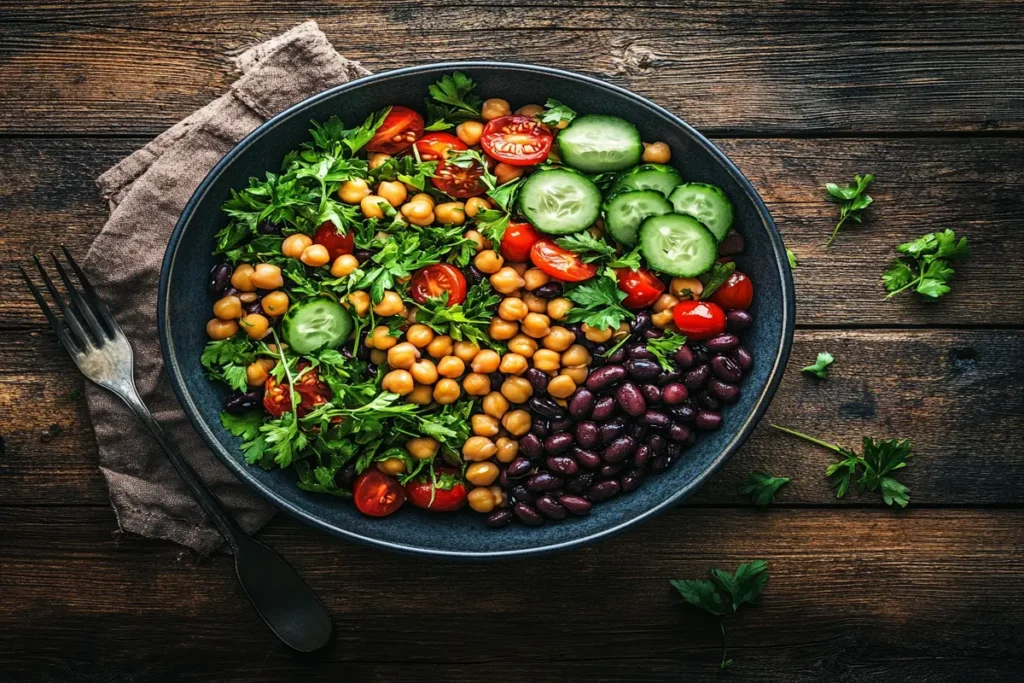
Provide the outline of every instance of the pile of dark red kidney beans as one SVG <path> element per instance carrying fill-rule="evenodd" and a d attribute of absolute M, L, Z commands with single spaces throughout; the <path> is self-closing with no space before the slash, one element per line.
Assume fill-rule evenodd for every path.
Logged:
<path fill-rule="evenodd" d="M 722 406 L 739 400 L 739 383 L 753 365 L 753 354 L 741 345 L 737 334 L 753 322 L 747 311 L 730 311 L 728 332 L 699 342 L 685 344 L 673 355 L 678 371 L 664 371 L 644 342 L 662 336 L 662 331 L 651 326 L 650 311 L 640 311 L 632 323 L 631 341 L 605 358 L 609 345 L 590 342 L 577 330 L 577 340 L 592 350 L 594 367 L 582 388 L 572 395 L 565 409 L 546 396 L 547 374 L 532 368 L 525 374 L 535 391 L 527 406 L 534 418 L 531 431 L 519 439 L 519 456 L 502 471 L 497 483 L 509 494 L 511 506 L 494 510 L 487 518 L 488 525 L 501 528 L 515 518 L 527 526 L 537 526 L 573 515 L 588 515 L 592 505 L 638 489 L 648 473 L 659 474 L 669 470 L 697 440 L 697 432 L 717 430 L 723 422 Z"/>

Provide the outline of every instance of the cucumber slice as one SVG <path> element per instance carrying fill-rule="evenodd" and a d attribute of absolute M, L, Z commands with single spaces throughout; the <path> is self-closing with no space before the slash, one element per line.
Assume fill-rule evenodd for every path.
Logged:
<path fill-rule="evenodd" d="M 535 172 L 522 185 L 518 197 L 518 206 L 521 213 L 540 231 L 552 234 L 568 234 L 586 229 L 598 219 L 601 206 L 601 193 L 595 184 L 584 175 L 565 169 L 553 169 Z"/>
<path fill-rule="evenodd" d="M 688 183 L 679 186 L 673 190 L 669 196 L 676 212 L 692 216 L 701 222 L 713 233 L 717 240 L 722 241 L 733 223 L 733 207 L 730 201 L 719 187 L 711 185 L 698 183 Z"/>
<path fill-rule="evenodd" d="M 621 192 L 610 197 L 604 204 L 605 227 L 615 240 L 625 245 L 632 246 L 637 245 L 637 233 L 643 220 L 651 216 L 666 214 L 672 212 L 672 205 L 661 193 L 651 190 L 636 190 Z"/>
<path fill-rule="evenodd" d="M 639 237 L 641 254 L 652 268 L 675 277 L 694 277 L 710 269 L 715 262 L 717 254 L 717 243 L 713 234 L 697 220 L 691 216 L 674 213 L 646 218 L 640 226 Z"/>
<path fill-rule="evenodd" d="M 682 178 L 678 171 L 670 166 L 662 164 L 645 164 L 621 173 L 616 179 L 609 190 L 609 194 L 614 194 L 622 191 L 637 190 L 654 190 L 667 197 L 677 185 L 683 184 Z"/>
<path fill-rule="evenodd" d="M 337 302 L 326 298 L 317 298 L 294 304 L 290 307 L 282 322 L 282 330 L 285 340 L 295 353 L 306 354 L 325 348 L 338 346 L 350 336 L 353 328 L 352 320 L 347 310 Z"/>
<path fill-rule="evenodd" d="M 586 115 L 577 118 L 566 128 L 558 134 L 557 141 L 561 158 L 568 165 L 586 173 L 599 173 L 620 171 L 635 165 L 641 161 L 643 147 L 639 131 L 633 124 L 619 117 L 607 115 Z"/>

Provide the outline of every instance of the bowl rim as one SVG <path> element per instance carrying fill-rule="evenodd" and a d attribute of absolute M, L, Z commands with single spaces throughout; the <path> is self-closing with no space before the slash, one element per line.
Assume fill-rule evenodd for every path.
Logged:
<path fill-rule="evenodd" d="M 465 60 L 427 63 L 368 75 L 327 89 L 295 104 L 267 120 L 237 143 L 210 171 L 188 200 L 172 232 L 162 263 L 158 291 L 157 312 L 159 337 L 164 362 L 174 393 L 190 422 L 220 461 L 240 480 L 259 493 L 276 507 L 309 525 L 332 535 L 403 553 L 456 559 L 481 560 L 543 554 L 577 547 L 610 537 L 672 508 L 706 481 L 742 446 L 762 418 L 780 383 L 791 349 L 795 324 L 795 290 L 782 238 L 767 208 L 752 184 L 731 160 L 702 134 L 673 113 L 649 100 L 626 89 L 590 76 L 555 68 L 521 63 L 481 60 Z M 329 522 L 284 499 L 249 474 L 249 467 L 228 452 L 209 427 L 185 387 L 184 376 L 169 334 L 168 299 L 172 272 L 179 244 L 192 215 L 223 171 L 241 152 L 272 131 L 283 120 L 334 95 L 372 83 L 382 83 L 416 73 L 458 69 L 489 69 L 551 75 L 583 82 L 627 98 L 680 127 L 715 158 L 744 191 L 768 232 L 782 284 L 782 337 L 765 384 L 750 413 L 708 467 L 666 499 L 638 514 L 614 525 L 576 538 L 525 548 L 480 551 L 448 550 L 388 541 L 345 529 Z"/>

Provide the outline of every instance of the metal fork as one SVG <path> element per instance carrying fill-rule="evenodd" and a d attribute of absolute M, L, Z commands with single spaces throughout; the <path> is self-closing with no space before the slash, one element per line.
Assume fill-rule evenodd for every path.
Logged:
<path fill-rule="evenodd" d="M 61 342 L 80 370 L 88 379 L 118 396 L 128 405 L 157 441 L 192 494 L 233 550 L 236 573 L 246 594 L 266 624 L 285 644 L 298 651 L 309 652 L 324 646 L 331 636 L 333 626 L 329 613 L 311 589 L 286 562 L 266 546 L 250 538 L 227 512 L 168 438 L 138 394 L 133 377 L 133 352 L 128 340 L 66 247 L 61 245 L 62 252 L 82 287 L 80 292 L 55 253 L 49 254 L 71 301 L 66 301 L 49 276 L 37 256 L 33 258 L 44 283 L 66 325 L 66 329 L 22 266 L 21 272 L 32 294 Z"/>

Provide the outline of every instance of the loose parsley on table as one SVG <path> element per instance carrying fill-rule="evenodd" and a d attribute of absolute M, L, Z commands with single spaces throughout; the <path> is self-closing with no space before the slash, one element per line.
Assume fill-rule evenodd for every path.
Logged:
<path fill-rule="evenodd" d="M 786 248 L 786 252 L 788 261 L 791 269 L 796 269 L 798 266 L 798 262 L 796 257 L 794 253 L 790 248 Z"/>
<path fill-rule="evenodd" d="M 801 372 L 811 374 L 821 379 L 827 379 L 828 375 L 828 368 L 835 360 L 831 353 L 825 352 L 820 352 L 817 355 L 816 362 L 803 368 L 802 367 Z"/>
<path fill-rule="evenodd" d="M 838 233 L 840 228 L 847 219 L 852 217 L 857 223 L 861 222 L 860 212 L 867 208 L 874 200 L 865 192 L 875 178 L 873 174 L 854 175 L 854 181 L 845 187 L 841 187 L 834 183 L 826 183 L 827 197 L 840 205 L 840 217 L 826 245 L 831 245 Z"/>
<path fill-rule="evenodd" d="M 765 507 L 774 501 L 774 497 L 780 488 L 791 480 L 786 477 L 776 477 L 763 472 L 752 472 L 745 481 L 739 490 L 739 494 L 747 496 L 759 507 Z"/>
<path fill-rule="evenodd" d="M 957 241 L 954 231 L 947 229 L 943 231 L 926 234 L 913 241 L 898 245 L 897 250 L 900 255 L 892 262 L 882 277 L 884 287 L 889 293 L 885 298 L 890 298 L 901 292 L 912 288 L 918 293 L 927 298 L 936 299 L 951 291 L 948 283 L 954 272 L 948 262 L 969 257 L 969 248 L 966 237 L 962 237 Z"/>

